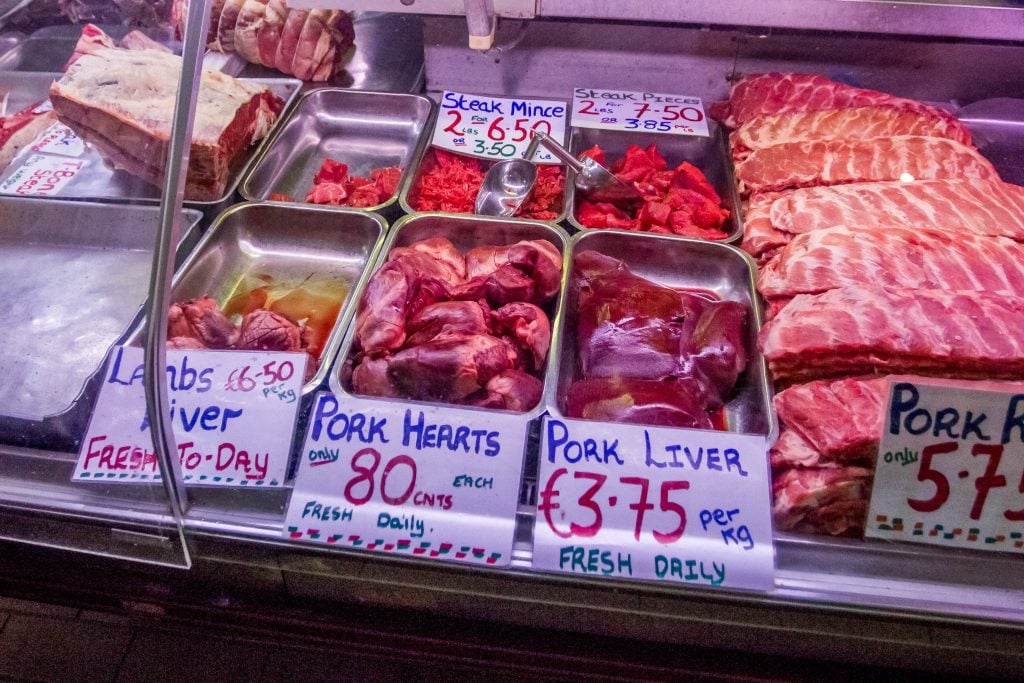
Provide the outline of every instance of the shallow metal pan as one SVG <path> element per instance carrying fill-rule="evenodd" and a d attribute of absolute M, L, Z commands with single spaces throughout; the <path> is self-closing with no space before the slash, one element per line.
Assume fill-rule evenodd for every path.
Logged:
<path fill-rule="evenodd" d="M 993 164 L 1003 181 L 1019 185 L 1024 184 L 1024 99 L 1008 98 L 993 98 L 972 103 L 961 108 L 956 114 L 968 126 L 973 138 L 973 142 L 980 152 Z"/>
<path fill-rule="evenodd" d="M 552 326 L 552 340 L 544 374 L 545 392 L 557 357 L 559 320 L 561 319 L 568 262 L 568 236 L 563 230 L 546 222 L 436 213 L 422 213 L 400 219 L 394 226 L 372 269 L 374 273 L 386 263 L 388 254 L 394 249 L 433 237 L 446 237 L 463 253 L 477 246 L 513 244 L 522 240 L 547 239 L 563 253 L 563 271 L 561 292 L 547 310 Z M 350 324 L 342 343 L 340 352 L 330 375 L 330 386 L 337 396 L 355 395 L 343 383 L 341 376 L 344 364 L 352 353 L 355 340 L 355 324 Z M 400 403 L 450 406 L 455 409 L 478 410 L 486 413 L 494 410 L 458 405 L 360 396 L 368 400 L 377 400 L 392 403 Z M 521 416 L 524 429 L 529 421 L 544 412 L 544 397 L 532 411 L 516 414 Z M 360 301 L 365 291 L 365 282 L 354 301 Z M 357 302 L 353 307 L 353 314 L 358 306 Z"/>
<path fill-rule="evenodd" d="M 88 161 L 88 167 L 65 187 L 54 199 L 77 199 L 111 201 L 122 201 L 126 200 L 156 202 L 162 198 L 160 189 L 126 172 L 114 170 L 93 147 L 89 147 L 81 158 Z M 24 73 L 0 71 L 0 90 L 10 90 L 9 111 L 17 111 L 33 103 L 48 99 L 50 85 L 61 77 L 61 73 Z M 253 146 L 230 180 L 223 196 L 212 201 L 185 201 L 187 206 L 210 210 L 224 207 L 234 194 L 252 159 L 265 144 L 265 140 Z M 285 100 L 282 116 L 286 114 L 299 91 L 302 82 L 295 79 L 279 78 L 275 79 L 253 79 L 258 83 L 269 88 L 278 96 Z M 0 170 L 0 182 L 7 179 L 18 168 L 19 160 L 29 151 L 25 150 L 7 169 Z"/>
<path fill-rule="evenodd" d="M 365 212 L 271 203 L 243 203 L 230 208 L 219 216 L 175 276 L 170 297 L 174 303 L 209 295 L 223 307 L 245 277 L 263 273 L 273 278 L 300 281 L 309 274 L 321 275 L 346 282 L 348 287 L 337 318 L 322 351 L 317 372 L 303 387 L 303 396 L 313 392 L 326 377 L 352 312 L 353 292 L 358 289 L 366 276 L 367 267 L 377 255 L 387 224 L 380 216 Z M 132 337 L 132 344 L 141 344 L 143 330 L 141 326 Z"/>
<path fill-rule="evenodd" d="M 109 348 L 124 339 L 139 319 L 147 295 L 153 248 L 158 227 L 158 207 L 68 202 L 0 197 L 0 285 L 7 303 L 0 307 L 0 414 L 0 435 L 5 443 L 65 448 L 79 437 L 91 404 L 89 386 L 99 371 Z M 183 231 L 177 254 L 182 255 L 196 242 L 200 212 L 188 210 L 182 213 Z"/>
<path fill-rule="evenodd" d="M 572 255 L 591 250 L 622 260 L 634 274 L 668 287 L 694 289 L 712 292 L 721 300 L 737 301 L 748 308 L 747 342 L 748 364 L 725 408 L 726 427 L 730 431 L 773 436 L 776 428 L 770 401 L 771 395 L 765 363 L 757 348 L 757 334 L 760 328 L 760 304 L 755 292 L 755 266 L 749 257 L 737 248 L 727 244 L 659 235 L 629 233 L 609 230 L 588 230 L 573 236 L 571 243 Z M 554 415 L 565 416 L 564 406 L 569 387 L 576 378 L 578 370 L 576 336 L 579 291 L 573 285 L 570 270 L 566 295 L 565 313 L 562 317 L 558 333 L 560 358 L 547 385 L 547 409 Z"/>
<path fill-rule="evenodd" d="M 402 170 L 398 185 L 399 189 L 412 172 L 413 160 L 418 158 L 432 131 L 433 103 L 429 98 L 417 95 L 365 92 L 332 88 L 321 88 L 305 93 L 256 157 L 240 188 L 241 195 L 250 200 L 266 200 L 271 194 L 282 193 L 301 201 L 311 187 L 313 179 L 324 159 L 329 157 L 348 165 L 351 174 L 368 177 L 372 169 L 398 165 Z M 397 188 L 395 194 L 377 206 L 355 209 L 395 215 L 399 213 Z"/>
<path fill-rule="evenodd" d="M 724 227 L 727 238 L 714 241 L 732 243 L 742 236 L 742 225 L 739 213 L 740 200 L 736 188 L 732 163 L 724 130 L 712 121 L 708 121 L 711 137 L 688 136 L 619 131 L 585 128 L 571 128 L 570 150 L 575 156 L 597 144 L 605 151 L 608 165 L 622 158 L 630 145 L 635 144 L 645 148 L 653 143 L 667 162 L 669 168 L 674 168 L 686 160 L 702 171 L 723 201 L 723 205 L 730 211 L 730 216 Z M 571 180 L 572 172 L 567 182 L 566 203 L 569 208 L 568 223 L 577 230 L 592 230 L 579 223 L 577 214 L 580 198 Z"/>

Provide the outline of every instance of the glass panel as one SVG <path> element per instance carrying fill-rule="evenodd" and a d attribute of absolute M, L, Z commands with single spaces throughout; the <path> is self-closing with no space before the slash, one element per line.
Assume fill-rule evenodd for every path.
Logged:
<path fill-rule="evenodd" d="M 182 60 L 170 19 L 170 2 L 138 3 L 129 11 L 117 3 L 33 2 L 0 17 L 0 104 L 4 118 L 0 136 L 0 285 L 6 300 L 0 312 L 0 538 L 174 566 L 189 567 L 173 480 L 156 454 L 140 389 L 141 366 L 106 362 L 112 350 L 123 344 L 142 347 L 141 326 L 150 285 L 164 202 L 171 217 L 177 258 L 183 259 L 196 242 L 206 206 L 182 208 L 173 196 L 163 197 L 163 176 Z M 136 386 L 135 400 L 111 399 L 109 386 Z M 111 415 L 124 421 L 120 431 Z M 76 471 L 80 450 L 85 456 Z"/>

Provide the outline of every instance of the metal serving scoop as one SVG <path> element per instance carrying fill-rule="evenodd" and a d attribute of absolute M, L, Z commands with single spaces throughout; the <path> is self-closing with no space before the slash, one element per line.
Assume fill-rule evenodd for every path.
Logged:
<path fill-rule="evenodd" d="M 593 201 L 616 202 L 637 200 L 643 198 L 636 190 L 591 158 L 577 159 L 563 147 L 541 131 L 535 131 L 523 159 L 512 159 L 499 162 L 489 169 L 476 198 L 475 209 L 477 214 L 511 217 L 529 196 L 536 181 L 537 171 L 535 164 L 531 160 L 539 145 L 543 145 L 559 159 L 576 172 L 574 184 L 577 190 Z"/>

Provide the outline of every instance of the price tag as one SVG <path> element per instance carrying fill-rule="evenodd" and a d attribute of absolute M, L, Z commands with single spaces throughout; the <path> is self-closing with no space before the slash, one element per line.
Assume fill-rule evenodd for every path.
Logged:
<path fill-rule="evenodd" d="M 526 424 L 521 415 L 443 406 L 425 406 L 359 399 L 320 393 L 313 409 L 286 518 L 285 536 L 332 545 L 499 566 L 508 565 L 511 555 L 524 455 Z"/>
<path fill-rule="evenodd" d="M 170 418 L 185 482 L 219 486 L 283 487 L 295 426 L 307 354 L 247 351 L 167 350 L 167 372 L 171 409 Z M 143 384 L 143 349 L 119 346 L 112 351 L 94 412 L 80 451 L 73 481 L 151 481 L 160 479 L 147 417 Z"/>
<path fill-rule="evenodd" d="M 89 163 L 83 159 L 74 159 L 33 153 L 0 184 L 0 194 L 27 196 L 53 196 L 59 194 L 82 170 Z"/>
<path fill-rule="evenodd" d="M 32 152 L 54 154 L 70 157 L 79 157 L 85 154 L 86 148 L 84 141 L 80 138 L 68 127 L 60 123 L 55 123 L 45 130 L 30 147 Z"/>
<path fill-rule="evenodd" d="M 500 160 L 524 156 L 534 130 L 541 130 L 560 143 L 565 142 L 566 105 L 563 101 L 497 98 L 444 91 L 433 135 L 432 144 L 455 152 L 488 159 Z M 559 163 L 546 149 L 539 149 L 533 158 L 534 162 L 554 164 Z"/>
<path fill-rule="evenodd" d="M 656 580 L 673 583 L 764 590 L 774 587 L 774 563 L 766 443 L 763 437 L 721 432 L 650 427 L 545 417 L 544 423 L 534 538 L 534 567 L 584 575 Z"/>
<path fill-rule="evenodd" d="M 878 454 L 865 535 L 871 537 L 986 550 L 1024 552 L 1024 392 L 971 390 L 942 381 L 926 382 L 897 378 L 892 382 Z"/>
<path fill-rule="evenodd" d="M 582 88 L 575 88 L 573 98 L 571 122 L 574 127 L 698 136 L 709 137 L 709 133 L 706 116 L 701 99 L 696 97 L 634 91 L 624 91 Z"/>

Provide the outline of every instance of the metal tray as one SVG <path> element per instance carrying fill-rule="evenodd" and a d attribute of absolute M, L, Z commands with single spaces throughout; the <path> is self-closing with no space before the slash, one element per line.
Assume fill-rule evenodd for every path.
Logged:
<path fill-rule="evenodd" d="M 118 171 L 107 165 L 100 153 L 90 146 L 80 158 L 88 161 L 88 169 L 69 183 L 56 198 L 112 201 L 135 200 L 157 202 L 162 198 L 160 189 L 124 171 Z M 0 90 L 10 89 L 9 111 L 16 111 L 40 100 L 47 100 L 51 83 L 61 77 L 61 73 L 25 73 L 0 71 Z M 265 144 L 265 140 L 253 146 L 253 150 L 235 172 L 222 197 L 211 201 L 185 201 L 187 206 L 205 209 L 212 209 L 223 206 L 229 201 L 249 166 L 250 160 Z M 285 100 L 284 116 L 298 94 L 302 82 L 295 79 L 253 79 L 258 83 L 267 87 Z M 7 179 L 18 167 L 18 158 L 11 165 L 0 173 L 0 182 Z"/>
<path fill-rule="evenodd" d="M 400 188 L 411 173 L 413 160 L 428 142 L 434 108 L 430 98 L 415 95 L 363 92 L 334 88 L 322 88 L 305 93 L 258 154 L 240 188 L 241 195 L 250 200 L 265 200 L 273 193 L 283 193 L 301 200 L 312 185 L 312 180 L 326 157 L 348 164 L 351 174 L 369 176 L 371 169 L 388 166 L 401 166 Z M 357 209 L 363 211 L 399 213 L 397 188 L 395 195 L 379 205 Z"/>
<path fill-rule="evenodd" d="M 513 244 L 522 240 L 547 239 L 563 253 L 563 273 L 561 290 L 556 300 L 547 311 L 551 321 L 552 337 L 544 378 L 546 392 L 557 357 L 559 320 L 562 316 L 568 259 L 568 235 L 560 228 L 545 222 L 437 213 L 422 213 L 400 219 L 394 226 L 372 269 L 374 273 L 385 263 L 392 249 L 434 237 L 446 237 L 463 253 L 477 246 Z M 351 354 L 355 339 L 355 325 L 349 325 L 338 358 L 330 375 L 330 386 L 337 396 L 355 395 L 342 383 L 341 374 L 344 364 Z M 521 416 L 524 429 L 531 420 L 544 412 L 544 397 L 532 411 L 516 414 Z M 361 397 L 370 400 L 417 405 L 451 405 L 401 399 Z M 490 412 L 494 410 L 453 404 L 454 408 Z M 361 301 L 366 287 L 364 283 L 355 300 Z"/>
<path fill-rule="evenodd" d="M 672 169 L 686 160 L 702 171 L 721 198 L 730 215 L 725 227 L 727 238 L 714 241 L 732 243 L 742 237 L 742 225 L 739 213 L 740 202 L 724 130 L 712 121 L 708 121 L 710 138 L 650 133 L 637 133 L 586 128 L 571 128 L 569 149 L 575 156 L 597 144 L 605 151 L 609 164 L 623 157 L 628 147 L 633 144 L 645 147 L 654 144 Z M 580 198 L 577 194 L 571 178 L 567 180 L 566 203 L 571 209 L 568 213 L 568 222 L 574 229 L 584 231 L 591 230 L 578 222 L 576 212 Z"/>
<path fill-rule="evenodd" d="M 433 212 L 420 212 L 413 208 L 410 203 L 414 190 L 418 186 L 421 176 L 432 169 L 435 164 L 432 157 L 427 153 L 435 148 L 429 144 L 432 130 L 427 133 L 427 140 L 412 163 L 413 171 L 402 184 L 399 191 L 399 201 L 402 209 L 406 214 L 421 213 L 435 213 Z M 566 219 L 568 214 L 569 200 L 568 189 L 563 195 L 562 209 L 557 217 L 547 222 L 562 224 Z M 484 159 L 479 159 L 483 164 L 485 170 L 497 162 Z M 450 216 L 472 216 L 476 214 L 464 214 L 446 213 Z M 513 220 L 533 220 L 516 218 Z M 567 177 L 566 186 L 568 188 L 569 182 Z"/>
<path fill-rule="evenodd" d="M 421 17 L 411 15 L 374 12 L 355 12 L 353 18 L 355 37 L 354 53 L 346 60 L 343 70 L 330 83 L 314 84 L 334 86 L 359 90 L 382 91 L 401 93 L 420 93 L 424 83 L 423 30 Z M 245 77 L 260 77 L 281 76 L 280 72 L 260 65 L 250 64 L 237 60 L 238 68 L 227 72 Z"/>
<path fill-rule="evenodd" d="M 9 52 L 15 49 L 25 40 L 26 36 L 24 34 L 14 31 L 9 32 L 0 32 L 0 61 L 4 60 Z"/>
<path fill-rule="evenodd" d="M 326 377 L 352 312 L 353 292 L 360 288 L 366 277 L 367 266 L 375 260 L 387 223 L 380 216 L 366 212 L 272 203 L 241 203 L 220 214 L 194 251 L 175 276 L 171 294 L 171 301 L 179 302 L 207 295 L 224 305 L 245 277 L 260 274 L 300 281 L 310 274 L 322 275 L 349 283 L 344 301 L 322 352 L 317 373 L 303 388 L 303 396 L 313 392 Z M 131 344 L 141 344 L 143 329 L 142 325 L 132 336 Z"/>
<path fill-rule="evenodd" d="M 82 32 L 82 25 L 67 24 L 45 27 L 33 32 L 6 51 L 0 48 L 0 71 L 41 72 L 61 72 L 71 56 Z M 161 31 L 154 29 L 138 29 L 155 40 L 180 53 L 181 44 L 175 41 L 169 31 Z M 103 24 L 99 28 L 118 41 L 133 29 L 128 26 Z"/>
<path fill-rule="evenodd" d="M 724 408 L 728 431 L 773 436 L 776 429 L 765 362 L 757 347 L 757 335 L 760 329 L 760 304 L 755 291 L 755 266 L 747 255 L 731 245 L 669 236 L 631 233 L 612 230 L 587 230 L 572 237 L 572 254 L 592 250 L 623 260 L 634 274 L 671 288 L 693 288 L 712 292 L 722 300 L 736 301 L 746 306 L 749 312 L 747 342 L 748 366 L 737 382 L 736 391 Z M 565 311 L 558 334 L 560 341 L 560 361 L 553 381 L 548 382 L 547 405 L 552 414 L 564 416 L 564 402 L 569 386 L 577 377 L 576 333 L 579 291 L 573 286 L 570 272 Z"/>
<path fill-rule="evenodd" d="M 27 445 L 26 435 L 35 435 L 47 445 L 57 447 L 48 437 L 58 434 L 63 442 L 80 437 L 72 427 L 80 415 L 90 380 L 101 368 L 108 348 L 124 339 L 140 316 L 148 289 L 152 256 L 158 225 L 158 207 L 64 202 L 42 199 L 0 198 L 0 287 L 7 303 L 0 307 L 0 415 L 0 434 L 5 442 Z M 201 213 L 184 210 L 179 256 L 194 244 Z"/>

